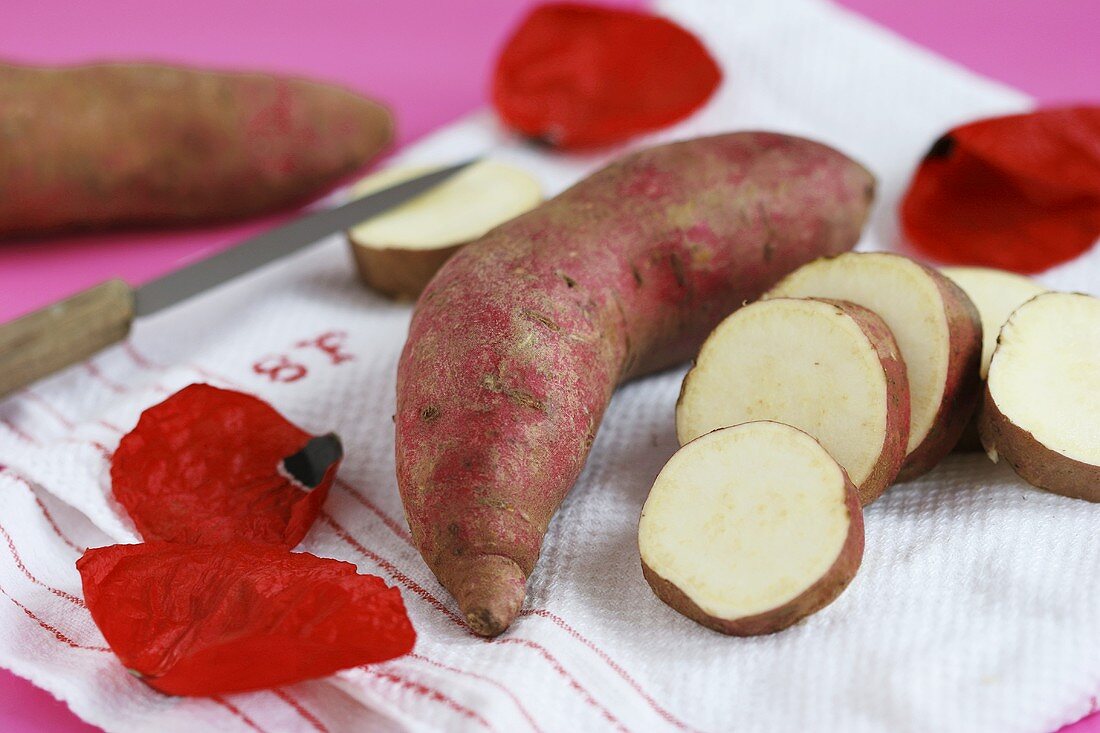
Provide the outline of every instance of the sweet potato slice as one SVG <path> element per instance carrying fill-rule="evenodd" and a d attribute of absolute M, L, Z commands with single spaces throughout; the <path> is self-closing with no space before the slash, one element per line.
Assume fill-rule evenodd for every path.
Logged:
<path fill-rule="evenodd" d="M 1015 311 L 1002 329 L 991 363 L 979 423 L 982 442 L 993 461 L 1003 458 L 1025 480 L 1040 488 L 1071 497 L 1100 503 L 1100 299 L 1083 294 L 1067 293 L 1044 293 L 1032 299 Z"/>
<path fill-rule="evenodd" d="M 905 367 L 893 336 L 881 318 L 865 308 L 841 301 L 780 298 L 755 303 L 733 313 L 711 333 L 684 381 L 676 413 L 678 438 L 682 445 L 714 429 L 755 420 L 774 420 L 797 427 L 817 439 L 843 467 L 857 488 L 864 507 L 880 495 L 895 478 L 906 455 L 909 426 L 909 396 Z"/>
<path fill-rule="evenodd" d="M 989 365 L 1001 328 L 1013 311 L 1023 303 L 1047 289 L 1030 278 L 1011 272 L 994 268 L 960 266 L 939 268 L 941 272 L 962 288 L 977 308 L 982 324 L 983 341 L 980 373 L 982 380 L 986 379 Z M 977 451 L 982 450 L 977 428 L 977 410 L 956 445 L 956 451 Z"/>
<path fill-rule="evenodd" d="M 371 288 L 397 299 L 415 299 L 435 273 L 460 247 L 482 236 L 493 228 L 537 206 L 542 200 L 540 185 L 532 175 L 516 167 L 495 161 L 486 160 L 470 166 L 428 192 L 362 223 L 347 233 L 361 280 Z M 364 196 L 438 169 L 438 166 L 403 166 L 381 171 L 360 181 L 353 189 L 354 196 Z"/>
<path fill-rule="evenodd" d="M 957 284 L 969 297 L 977 309 L 982 325 L 983 340 L 980 374 L 983 381 L 987 376 L 989 365 L 1002 326 L 1019 306 L 1047 289 L 1031 278 L 1011 272 L 991 267 L 942 267 L 939 271 Z"/>
<path fill-rule="evenodd" d="M 981 323 L 978 311 L 962 289 L 941 274 L 904 256 L 886 253 L 848 253 L 836 257 L 819 259 L 790 274 L 764 297 L 820 297 L 850 301 L 876 312 L 892 331 L 906 363 L 911 405 L 907 456 L 898 478 L 905 481 L 929 471 L 953 448 L 972 415 L 980 392 Z"/>
<path fill-rule="evenodd" d="M 660 471 L 643 509 L 639 527 L 639 546 L 644 575 L 658 597 L 677 611 L 707 627 L 726 634 L 746 636 L 777 632 L 833 602 L 853 579 L 861 562 L 864 542 L 863 519 L 857 491 L 842 468 L 817 441 L 805 433 L 782 423 L 758 421 L 720 429 L 702 436 L 682 447 Z"/>

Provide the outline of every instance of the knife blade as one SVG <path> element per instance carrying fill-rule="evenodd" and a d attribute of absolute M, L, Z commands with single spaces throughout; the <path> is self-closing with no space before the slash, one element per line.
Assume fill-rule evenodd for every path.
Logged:
<path fill-rule="evenodd" d="M 135 316 L 149 315 L 267 263 L 310 245 L 322 237 L 350 227 L 390 209 L 435 187 L 472 163 L 466 161 L 412 179 L 332 209 L 319 211 L 249 239 L 238 245 L 146 284 L 135 291 Z"/>
<path fill-rule="evenodd" d="M 319 239 L 362 222 L 432 189 L 476 161 L 468 160 L 417 177 L 334 208 L 314 212 L 251 238 L 231 248 L 150 282 L 135 290 L 119 279 L 109 280 L 56 303 L 0 326 L 0 397 L 56 371 L 80 361 L 127 336 L 134 318 L 154 313 L 314 243 Z"/>

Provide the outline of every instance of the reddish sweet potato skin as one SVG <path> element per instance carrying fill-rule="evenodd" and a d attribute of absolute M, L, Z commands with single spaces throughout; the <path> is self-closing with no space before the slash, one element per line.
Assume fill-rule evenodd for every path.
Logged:
<path fill-rule="evenodd" d="M 819 256 L 846 251 L 856 244 L 873 195 L 873 178 L 865 169 L 831 148 L 803 139 L 771 133 L 736 133 L 670 144 L 635 153 L 601 170 L 535 210 L 502 225 L 449 259 L 420 297 L 398 369 L 396 427 L 397 479 L 416 546 L 442 583 L 455 597 L 474 631 L 486 635 L 500 634 L 517 614 L 549 520 L 580 473 L 613 390 L 621 382 L 692 358 L 711 328 L 743 302 L 758 297 L 787 272 Z"/>
<path fill-rule="evenodd" d="M 1002 459 L 1023 479 L 1035 487 L 1067 497 L 1100 503 L 1100 467 L 1077 460 L 1047 447 L 1030 432 L 1016 425 L 1002 413 L 986 384 L 978 416 L 978 430 L 984 449 Z"/>
<path fill-rule="evenodd" d="M 149 64 L 100 64 L 60 68 L 42 68 L 0 64 L 0 236 L 147 224 L 182 224 L 236 218 L 285 207 L 318 194 L 359 168 L 388 143 L 392 133 L 393 121 L 385 107 L 339 87 L 310 81 L 258 74 L 212 72 Z"/>
<path fill-rule="evenodd" d="M 974 416 L 981 396 L 983 383 L 980 374 L 982 343 L 982 328 L 979 314 L 973 302 L 959 286 L 933 268 L 921 265 L 935 280 L 943 298 L 950 334 L 950 353 L 944 396 L 930 432 L 914 451 L 910 453 L 897 476 L 899 482 L 909 481 L 930 471 L 954 449 Z"/>
<path fill-rule="evenodd" d="M 831 303 L 856 321 L 875 348 L 886 379 L 888 401 L 887 422 L 879 461 L 875 468 L 857 489 L 861 507 L 866 507 L 882 495 L 894 481 L 905 461 L 911 418 L 911 408 L 906 365 L 892 332 L 883 320 L 875 312 L 851 302 L 826 299 L 820 299 Z"/>

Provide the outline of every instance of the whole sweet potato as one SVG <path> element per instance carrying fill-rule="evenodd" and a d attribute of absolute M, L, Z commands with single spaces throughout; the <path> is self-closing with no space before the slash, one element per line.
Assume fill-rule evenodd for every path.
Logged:
<path fill-rule="evenodd" d="M 635 153 L 602 170 L 547 203 L 499 227 L 453 256 L 421 295 L 398 370 L 396 429 L 397 477 L 409 524 L 420 552 L 445 587 L 455 596 L 472 630 L 484 635 L 500 634 L 517 615 L 549 521 L 581 471 L 605 409 L 618 383 L 692 358 L 709 331 L 746 300 L 756 298 L 789 271 L 817 257 L 850 249 L 857 242 L 873 193 L 873 178 L 865 169 L 832 149 L 800 138 L 768 133 L 737 133 L 670 144 Z"/>
<path fill-rule="evenodd" d="M 339 87 L 310 81 L 258 74 L 210 72 L 148 64 L 100 64 L 62 68 L 38 68 L 0 64 L 0 236 L 142 224 L 178 224 L 242 217 L 286 206 L 317 194 L 364 164 L 390 140 L 392 117 L 383 106 Z"/>

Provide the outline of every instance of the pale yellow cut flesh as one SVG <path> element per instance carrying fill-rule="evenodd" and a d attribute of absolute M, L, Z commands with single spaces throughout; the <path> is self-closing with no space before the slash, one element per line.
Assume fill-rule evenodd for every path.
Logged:
<path fill-rule="evenodd" d="M 970 298 L 979 312 L 983 333 L 983 343 L 981 367 L 981 378 L 985 379 L 1001 327 L 1015 309 L 1025 302 L 1048 290 L 1034 280 L 1019 274 L 993 268 L 971 267 L 944 267 L 939 270 L 961 287 Z"/>
<path fill-rule="evenodd" d="M 846 470 L 853 483 L 860 487 L 876 467 L 886 439 L 888 403 L 887 380 L 876 349 L 858 323 L 833 304 L 814 300 L 778 299 L 754 303 L 731 314 L 710 334 L 685 380 L 676 412 L 677 435 L 681 445 L 718 428 L 756 420 L 773 420 L 799 428 L 818 440 Z"/>
<path fill-rule="evenodd" d="M 947 384 L 951 337 L 944 301 L 936 281 L 921 265 L 904 257 L 882 253 L 850 253 L 813 262 L 789 275 L 763 297 L 816 297 L 850 301 L 877 313 L 892 331 L 906 365 L 910 394 L 910 429 L 907 450 L 911 454 L 928 436 L 940 411 Z"/>
<path fill-rule="evenodd" d="M 1100 465 L 1100 299 L 1085 295 L 1069 293 L 1045 293 L 1034 298 L 1018 308 L 1003 327 L 999 344 L 992 357 L 988 375 L 988 393 L 1005 419 L 1030 435 L 1045 448 L 1084 464 Z M 1023 456 L 1012 456 L 1014 464 Z"/>
<path fill-rule="evenodd" d="M 478 239 L 493 228 L 537 206 L 543 200 L 539 184 L 528 172 L 497 161 L 485 160 L 469 166 L 429 191 L 351 229 L 348 236 L 355 245 L 381 249 L 437 249 L 465 243 Z M 388 169 L 365 178 L 353 187 L 353 196 L 363 196 L 437 169 L 442 166 L 420 167 L 413 166 Z"/>
<path fill-rule="evenodd" d="M 817 441 L 795 428 L 775 422 L 754 422 L 715 431 L 683 446 L 661 470 L 644 505 L 639 528 L 639 547 L 643 565 L 679 590 L 706 615 L 723 621 L 758 617 L 793 603 L 828 576 L 849 544 L 855 493 L 841 468 Z M 858 547 L 862 551 L 862 523 Z M 860 562 L 856 556 L 851 575 Z"/>

